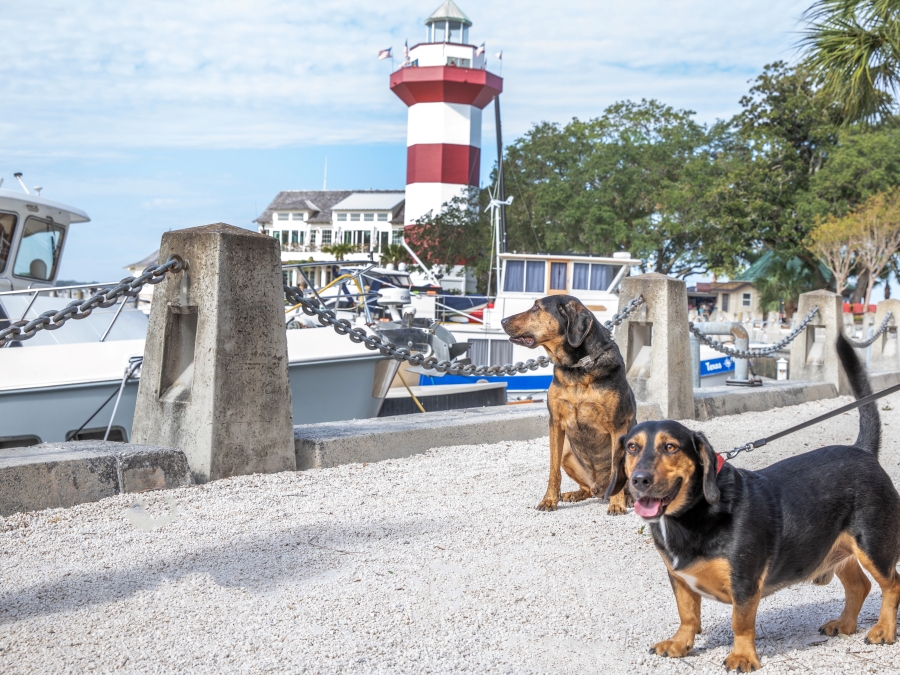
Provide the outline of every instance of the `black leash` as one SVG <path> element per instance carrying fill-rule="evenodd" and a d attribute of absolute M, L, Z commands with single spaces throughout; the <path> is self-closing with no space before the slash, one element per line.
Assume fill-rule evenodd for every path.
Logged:
<path fill-rule="evenodd" d="M 825 420 L 879 399 L 890 394 L 900 391 L 900 383 L 892 386 L 807 421 L 759 440 L 748 443 L 723 454 L 725 459 L 729 460 L 742 452 L 749 452 L 765 445 L 769 442 L 776 440 Z"/>

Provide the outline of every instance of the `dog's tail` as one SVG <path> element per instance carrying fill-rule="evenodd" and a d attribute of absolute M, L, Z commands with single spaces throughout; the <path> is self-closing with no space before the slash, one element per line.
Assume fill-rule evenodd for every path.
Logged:
<path fill-rule="evenodd" d="M 836 347 L 841 364 L 847 376 L 853 395 L 857 400 L 873 393 L 864 369 L 854 349 L 842 334 L 838 335 Z M 859 432 L 855 445 L 878 456 L 881 438 L 881 427 L 877 403 L 872 402 L 859 407 Z"/>

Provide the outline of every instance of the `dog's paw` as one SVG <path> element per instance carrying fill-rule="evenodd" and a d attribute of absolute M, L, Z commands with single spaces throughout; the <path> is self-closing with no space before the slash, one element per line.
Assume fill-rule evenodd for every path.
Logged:
<path fill-rule="evenodd" d="M 565 502 L 578 502 L 586 499 L 590 496 L 590 492 L 582 489 L 576 491 L 563 493 L 561 496 L 561 500 Z"/>
<path fill-rule="evenodd" d="M 865 642 L 868 644 L 892 644 L 895 642 L 896 634 L 896 630 L 892 631 L 889 631 L 879 623 L 877 623 L 870 629 L 865 638 Z"/>
<path fill-rule="evenodd" d="M 821 634 L 834 637 L 839 634 L 847 635 L 851 635 L 856 632 L 857 626 L 855 621 L 836 619 L 837 620 L 828 621 L 818 629 Z"/>
<path fill-rule="evenodd" d="M 557 510 L 558 506 L 558 500 L 548 498 L 544 498 L 536 507 L 537 510 L 542 511 L 553 511 Z"/>
<path fill-rule="evenodd" d="M 649 650 L 651 654 L 656 654 L 660 656 L 675 658 L 681 658 L 686 656 L 693 649 L 693 645 L 681 640 L 673 639 L 659 642 L 654 645 Z"/>
<path fill-rule="evenodd" d="M 611 502 L 608 507 L 607 511 L 607 515 L 616 516 L 626 514 L 627 510 L 624 505 L 624 504 L 616 502 Z"/>
<path fill-rule="evenodd" d="M 728 670 L 735 670 L 739 672 L 752 672 L 761 668 L 761 664 L 755 653 L 738 653 L 733 651 L 725 659 L 724 664 Z"/>

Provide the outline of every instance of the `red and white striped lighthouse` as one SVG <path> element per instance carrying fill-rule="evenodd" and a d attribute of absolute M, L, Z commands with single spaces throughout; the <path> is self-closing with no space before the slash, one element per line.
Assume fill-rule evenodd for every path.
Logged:
<path fill-rule="evenodd" d="M 468 43 L 468 31 L 473 24 L 452 0 L 447 0 L 426 20 L 427 34 L 426 41 L 413 47 L 404 66 L 391 75 L 390 88 L 408 106 L 407 177 L 405 208 L 405 224 L 409 225 L 429 212 L 439 213 L 444 204 L 464 192 L 465 188 L 479 185 L 482 110 L 502 89 L 502 79 L 486 70 L 484 50 Z"/>

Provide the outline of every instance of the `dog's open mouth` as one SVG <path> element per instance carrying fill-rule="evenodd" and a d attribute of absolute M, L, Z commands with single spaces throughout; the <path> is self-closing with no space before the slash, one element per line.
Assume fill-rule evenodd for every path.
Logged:
<path fill-rule="evenodd" d="M 528 348 L 533 348 L 536 344 L 536 340 L 534 337 L 527 335 L 522 335 L 520 336 L 514 336 L 509 338 L 510 342 L 524 346 Z"/>
<path fill-rule="evenodd" d="M 636 500 L 634 504 L 634 510 L 636 514 L 644 518 L 656 518 L 662 516 L 665 512 L 666 507 L 670 504 L 678 493 L 678 486 L 671 494 L 664 498 L 642 497 Z"/>

